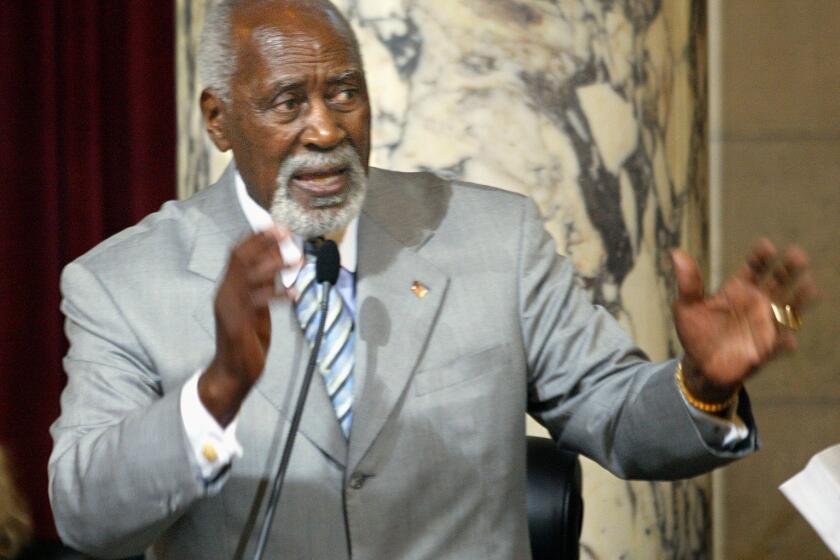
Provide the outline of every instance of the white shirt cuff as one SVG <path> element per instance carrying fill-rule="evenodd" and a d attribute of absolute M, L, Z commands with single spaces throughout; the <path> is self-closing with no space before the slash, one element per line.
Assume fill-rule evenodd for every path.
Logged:
<path fill-rule="evenodd" d="M 198 381 L 203 371 L 197 371 L 182 387 L 180 401 L 182 420 L 187 437 L 188 456 L 199 481 L 203 482 L 209 491 L 220 488 L 226 479 L 231 461 L 242 456 L 243 452 L 235 433 L 238 420 L 238 415 L 226 428 L 222 428 L 201 402 L 198 392 Z"/>
<path fill-rule="evenodd" d="M 729 419 L 704 412 L 691 405 L 680 390 L 680 394 L 702 438 L 709 447 L 720 450 L 732 450 L 749 437 L 750 431 L 741 417 L 735 412 L 730 412 Z M 737 397 L 729 410 L 737 412 L 738 402 Z"/>

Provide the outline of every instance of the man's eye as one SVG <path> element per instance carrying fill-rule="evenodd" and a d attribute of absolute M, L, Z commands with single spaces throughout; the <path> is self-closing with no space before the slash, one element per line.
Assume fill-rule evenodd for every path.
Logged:
<path fill-rule="evenodd" d="M 274 107 L 279 110 L 287 112 L 295 111 L 299 107 L 299 103 L 298 99 L 290 97 L 278 99 L 275 103 Z"/>
<path fill-rule="evenodd" d="M 337 93 L 334 97 L 335 102 L 344 104 L 352 102 L 357 98 L 358 94 L 356 89 L 349 88 L 347 89 L 343 89 L 337 92 Z"/>

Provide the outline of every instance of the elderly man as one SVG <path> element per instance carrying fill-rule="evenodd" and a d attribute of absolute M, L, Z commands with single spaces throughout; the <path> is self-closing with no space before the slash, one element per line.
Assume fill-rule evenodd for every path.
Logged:
<path fill-rule="evenodd" d="M 673 255 L 679 290 L 673 316 L 686 352 L 681 361 L 649 364 L 612 319 L 576 290 L 569 261 L 557 255 L 532 201 L 488 187 L 449 182 L 428 174 L 404 174 L 368 168 L 370 109 L 359 47 L 347 22 L 326 0 L 226 1 L 210 14 L 199 60 L 208 87 L 200 98 L 207 129 L 219 150 L 232 150 L 235 161 L 217 183 L 188 201 L 167 203 L 159 212 L 105 242 L 66 268 L 62 283 L 70 349 L 65 362 L 68 377 L 50 465 L 51 497 L 59 532 L 69 544 L 98 556 L 117 557 L 152 549 L 155 558 L 232 558 L 249 554 L 265 507 L 265 489 L 282 446 L 319 314 L 310 261 L 303 257 L 307 240 L 322 235 L 338 241 L 343 266 L 331 300 L 325 339 L 267 552 L 272 558 L 529 558 L 525 516 L 525 412 L 547 426 L 558 444 L 587 455 L 622 477 L 668 479 L 699 474 L 754 450 L 757 438 L 741 383 L 780 350 L 793 348 L 798 312 L 814 292 L 804 253 L 790 249 L 769 277 L 777 253 L 767 241 L 758 244 L 745 268 L 714 295 L 705 296 L 696 264 L 684 252 Z"/>

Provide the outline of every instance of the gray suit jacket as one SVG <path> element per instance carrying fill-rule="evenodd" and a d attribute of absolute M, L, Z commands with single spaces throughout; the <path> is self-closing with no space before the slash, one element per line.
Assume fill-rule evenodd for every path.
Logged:
<path fill-rule="evenodd" d="M 575 286 L 571 264 L 558 256 L 531 200 L 488 187 L 448 182 L 428 174 L 407 174 L 371 169 L 369 196 L 360 219 L 357 288 L 356 398 L 350 443 L 342 436 L 322 383 L 313 382 L 268 551 L 269 558 L 316 559 L 529 558 L 525 495 L 525 412 L 546 425 L 559 444 L 583 453 L 622 477 L 668 479 L 696 475 L 752 450 L 755 436 L 737 453 L 716 452 L 704 445 L 673 382 L 674 362 L 650 365 L 606 311 L 592 306 Z M 179 409 L 179 391 L 188 377 L 208 364 L 214 353 L 213 297 L 232 246 L 250 231 L 234 193 L 231 168 L 217 184 L 187 201 L 174 202 L 67 266 L 62 279 L 67 334 L 72 345 L 64 362 L 69 382 L 62 396 L 62 414 L 51 430 L 56 441 L 50 463 L 50 493 L 59 533 L 69 545 L 108 558 L 140 552 L 151 545 L 155 558 L 231 559 L 251 552 L 265 502 L 266 486 L 283 442 L 308 351 L 289 302 L 279 301 L 271 307 L 272 339 L 267 369 L 242 408 L 238 431 L 245 453 L 218 494 L 209 496 L 191 467 Z M 409 289 L 416 280 L 429 288 L 422 299 Z"/>

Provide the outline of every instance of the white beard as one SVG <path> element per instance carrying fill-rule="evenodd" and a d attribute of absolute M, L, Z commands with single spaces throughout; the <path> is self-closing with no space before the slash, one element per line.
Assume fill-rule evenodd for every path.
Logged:
<path fill-rule="evenodd" d="M 348 142 L 329 152 L 309 152 L 287 158 L 282 164 L 278 173 L 275 190 L 271 203 L 270 212 L 275 223 L 288 228 L 294 233 L 305 238 L 320 236 L 344 229 L 350 221 L 358 215 L 361 210 L 367 190 L 367 179 L 364 168 L 356 151 Z M 304 207 L 291 195 L 289 183 L 292 178 L 300 169 L 324 167 L 334 167 L 339 165 L 347 167 L 348 187 L 345 192 L 334 196 L 313 198 L 313 209 Z"/>

